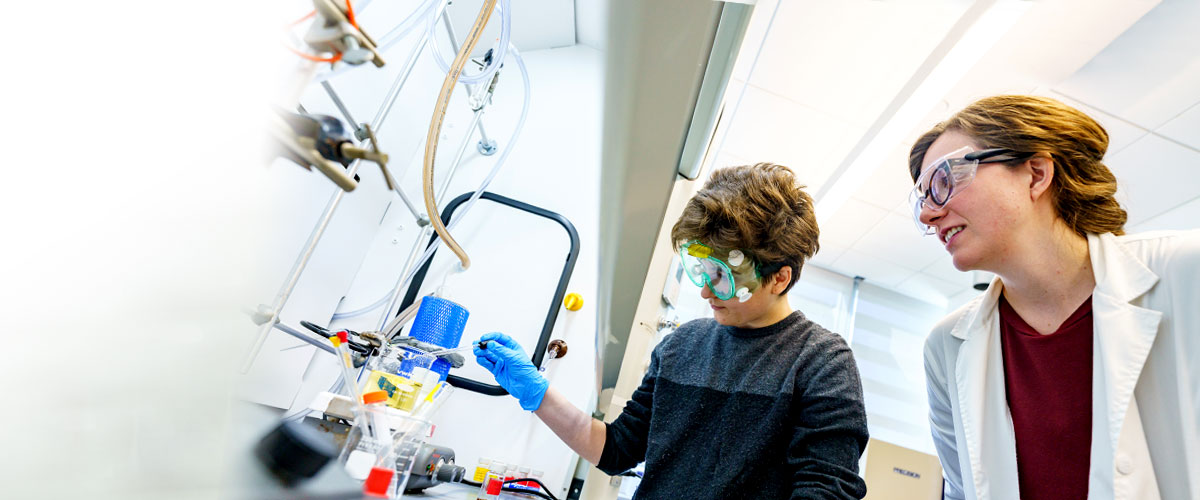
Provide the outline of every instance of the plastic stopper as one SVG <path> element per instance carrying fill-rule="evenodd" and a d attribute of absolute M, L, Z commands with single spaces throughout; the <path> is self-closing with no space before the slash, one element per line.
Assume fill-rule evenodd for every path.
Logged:
<path fill-rule="evenodd" d="M 388 400 L 388 395 L 386 391 L 374 391 L 363 394 L 363 402 L 366 404 L 371 404 L 376 403 L 383 402 Z"/>

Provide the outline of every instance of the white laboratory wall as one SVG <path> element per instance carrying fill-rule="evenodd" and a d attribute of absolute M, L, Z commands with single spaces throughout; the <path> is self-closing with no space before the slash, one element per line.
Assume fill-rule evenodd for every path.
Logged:
<path fill-rule="evenodd" d="M 852 347 L 862 379 L 870 437 L 930 454 L 936 454 L 929 430 L 927 397 L 923 359 L 924 342 L 932 327 L 947 311 L 944 307 L 932 304 L 865 282 L 860 285 L 855 317 Z"/>
<path fill-rule="evenodd" d="M 929 303 L 864 281 L 860 284 L 854 312 L 852 335 L 847 335 L 854 279 L 813 265 L 804 268 L 800 279 L 789 293 L 789 302 L 810 319 L 843 336 L 848 336 L 862 382 L 870 437 L 927 453 L 935 453 L 930 436 L 922 352 L 925 338 L 932 327 L 947 311 L 943 306 Z"/>
<path fill-rule="evenodd" d="M 605 24 L 607 20 L 607 15 L 609 0 L 575 0 L 574 5 L 576 15 L 575 34 L 577 43 L 598 49 L 603 50 L 606 43 L 605 36 Z"/>
<path fill-rule="evenodd" d="M 793 309 L 801 311 L 807 318 L 844 337 L 847 336 L 849 305 L 853 281 L 840 274 L 810 264 L 802 267 L 800 278 L 788 293 L 788 299 Z"/>
<path fill-rule="evenodd" d="M 553 337 L 567 340 L 570 355 L 549 364 L 545 376 L 578 407 L 590 412 L 596 398 L 594 331 L 597 272 L 598 194 L 602 92 L 602 53 L 583 45 L 522 53 L 530 75 L 532 100 L 520 140 L 488 190 L 560 214 L 572 222 L 579 235 L 580 251 L 567 291 L 583 295 L 584 309 L 573 313 L 560 308 Z M 481 199 L 464 218 L 464 204 L 454 215 L 463 222 L 453 233 L 474 261 L 470 270 L 448 277 L 444 293 L 471 311 L 463 343 L 490 331 L 503 331 L 532 350 L 548 311 L 568 249 L 567 234 L 558 224 Z M 421 230 L 400 198 L 383 190 L 377 166 L 362 165 L 363 186 L 345 197 L 282 317 L 285 323 L 298 327 L 301 319 L 327 325 L 334 313 L 359 310 L 391 292 Z M 522 411 L 514 398 L 485 396 L 458 389 L 434 419 L 436 430 L 430 442 L 454 448 L 460 463 L 471 467 L 480 456 L 544 469 L 547 485 L 563 493 L 574 470 L 575 455 L 530 413 Z M 242 397 L 260 404 L 295 409 L 305 406 L 315 393 L 327 389 L 338 377 L 333 358 L 279 332 L 274 332 L 243 383 Z M 380 134 L 380 142 L 390 156 L 393 173 L 422 213 L 420 157 L 432 106 L 443 77 L 428 57 L 421 57 Z M 294 193 L 288 205 L 272 215 L 293 210 L 288 237 L 279 244 L 279 261 L 271 264 L 281 283 L 334 189 L 321 175 L 284 163 L 272 166 L 280 180 L 279 190 Z M 371 120 L 412 44 L 395 47 L 384 70 L 362 68 L 330 80 L 358 122 Z M 486 133 L 504 149 L 508 144 L 522 106 L 521 80 L 515 62 L 509 59 L 483 120 Z M 471 115 L 460 86 L 455 92 L 439 146 L 435 184 L 439 186 L 461 143 Z M 478 154 L 473 138 L 439 208 L 453 198 L 478 186 L 499 157 Z M 420 291 L 424 295 L 440 285 L 451 268 L 452 253 L 439 251 Z M 300 100 L 307 110 L 342 117 L 322 89 L 313 83 Z M 362 315 L 333 322 L 333 327 L 372 331 L 380 326 L 383 307 Z M 495 380 L 468 356 L 467 367 L 451 372 L 492 384 Z M 276 290 L 264 290 L 263 303 L 268 302 Z"/>

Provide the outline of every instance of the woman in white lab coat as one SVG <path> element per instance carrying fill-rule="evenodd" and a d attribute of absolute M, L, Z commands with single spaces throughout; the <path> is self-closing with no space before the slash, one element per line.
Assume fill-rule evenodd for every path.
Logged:
<path fill-rule="evenodd" d="M 947 498 L 1036 500 L 1041 498 L 1200 499 L 1200 230 L 1124 235 L 1125 212 L 1115 200 L 1116 178 L 1102 162 L 1109 141 L 1106 131 L 1090 117 L 1053 99 L 1028 96 L 996 96 L 975 102 L 920 137 L 910 151 L 914 215 L 921 230 L 940 239 L 959 271 L 982 270 L 997 274 L 987 291 L 940 321 L 926 341 L 925 355 L 932 433 L 944 470 Z M 1176 180 L 1196 186 L 1196 177 Z"/>

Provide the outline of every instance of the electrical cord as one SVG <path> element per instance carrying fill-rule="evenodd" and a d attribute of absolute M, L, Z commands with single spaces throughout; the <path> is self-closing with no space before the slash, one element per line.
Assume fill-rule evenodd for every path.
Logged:
<path fill-rule="evenodd" d="M 533 491 L 515 488 L 510 490 L 506 488 L 506 491 L 516 491 L 518 492 L 534 494 L 543 498 L 547 498 L 550 500 L 559 500 L 554 495 L 550 493 L 550 489 L 543 483 L 539 479 L 530 477 L 532 478 L 515 478 L 504 482 L 505 484 L 517 482 L 536 482 L 544 492 L 538 491 Z"/>
<path fill-rule="evenodd" d="M 503 491 L 515 493 L 520 493 L 533 495 L 550 500 L 558 500 L 558 498 L 551 493 L 548 487 L 538 479 L 534 478 L 516 478 L 504 481 L 505 484 L 516 482 L 536 482 L 543 491 L 531 490 L 509 487 L 504 487 Z M 470 486 L 481 487 L 482 483 L 464 479 L 458 483 Z"/>
<path fill-rule="evenodd" d="M 542 498 L 549 500 L 557 500 L 557 498 L 537 490 L 529 490 L 517 488 L 507 487 L 503 487 L 502 491 L 536 496 Z"/>

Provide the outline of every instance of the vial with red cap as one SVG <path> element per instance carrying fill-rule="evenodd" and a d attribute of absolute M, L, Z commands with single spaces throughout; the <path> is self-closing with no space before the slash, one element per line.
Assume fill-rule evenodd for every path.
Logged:
<path fill-rule="evenodd" d="M 363 395 L 364 410 L 362 415 L 358 417 L 347 435 L 346 444 L 339 459 L 343 464 L 348 475 L 355 479 L 366 480 L 373 469 L 382 465 L 390 470 L 394 469 L 394 457 L 392 453 L 392 435 L 387 414 L 386 402 L 388 398 L 385 391 L 374 391 Z"/>
<path fill-rule="evenodd" d="M 366 406 L 366 411 L 371 427 L 371 438 L 376 442 L 376 450 L 374 463 L 364 481 L 363 492 L 365 496 L 377 498 L 398 498 L 395 484 L 397 477 L 395 468 L 396 460 L 393 451 L 393 438 L 387 414 L 387 408 L 388 394 L 383 391 L 376 391 L 363 394 L 363 401 Z"/>
<path fill-rule="evenodd" d="M 505 473 L 507 468 L 505 463 L 497 461 L 493 461 L 487 475 L 481 484 L 479 492 L 477 495 L 477 500 L 496 500 L 501 493 L 504 485 Z"/>

